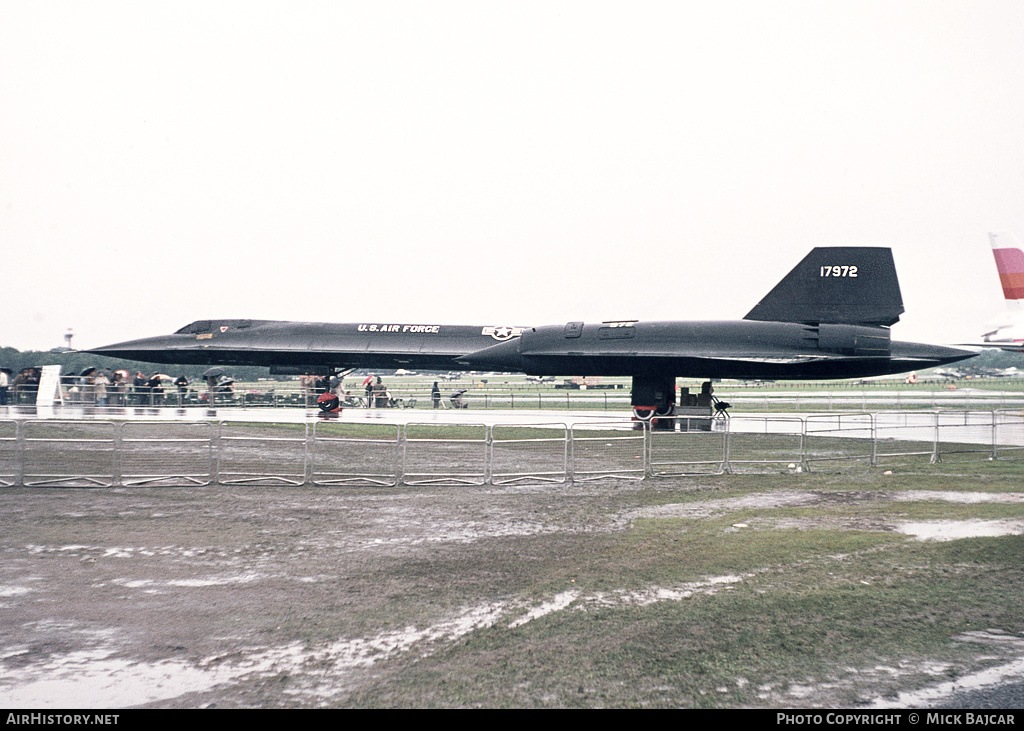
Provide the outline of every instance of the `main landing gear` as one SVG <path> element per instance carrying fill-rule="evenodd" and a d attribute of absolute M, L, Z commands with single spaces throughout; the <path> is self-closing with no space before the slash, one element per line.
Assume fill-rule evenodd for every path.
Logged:
<path fill-rule="evenodd" d="M 703 383 L 699 394 L 690 394 L 689 388 L 683 388 L 679 395 L 678 404 L 674 376 L 633 376 L 631 398 L 634 420 L 649 423 L 651 428 L 657 430 L 675 430 L 678 422 L 680 430 L 707 430 L 711 428 L 711 419 L 715 414 L 717 401 L 712 395 L 712 385 L 709 380 Z"/>
<path fill-rule="evenodd" d="M 673 415 L 676 401 L 675 390 L 675 376 L 633 376 L 632 380 L 631 401 L 634 417 L 638 421 L 655 423 L 656 416 L 668 417 Z"/>

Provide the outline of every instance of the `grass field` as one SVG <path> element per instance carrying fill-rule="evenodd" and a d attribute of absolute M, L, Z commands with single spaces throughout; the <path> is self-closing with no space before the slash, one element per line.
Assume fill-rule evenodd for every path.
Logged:
<path fill-rule="evenodd" d="M 1024 464 L 1014 461 L 929 464 L 893 461 L 882 469 L 863 466 L 839 473 L 777 473 L 544 486 L 418 486 L 390 488 L 234 487 L 0 491 L 5 528 L 0 542 L 5 621 L 0 630 L 0 693 L 16 704 L 61 675 L 62 660 L 90 650 L 126 660 L 122 671 L 103 663 L 78 666 L 74 682 L 102 687 L 107 706 L 590 707 L 851 707 L 934 685 L 1024 657 Z M 151 677 L 175 675 L 192 683 L 174 691 Z M 54 700 L 66 708 L 72 683 Z M 935 533 L 949 540 L 918 539 Z"/>
<path fill-rule="evenodd" d="M 672 706 L 849 705 L 960 675 L 977 666 L 998 663 L 990 648 L 955 639 L 976 630 L 1024 638 L 1024 538 L 1020 534 L 922 543 L 892 529 L 896 524 L 918 521 L 1009 521 L 1024 526 L 1024 506 L 1017 492 L 1012 502 L 947 503 L 935 493 L 962 491 L 966 479 L 973 491 L 1004 496 L 1022 485 L 1020 465 L 984 465 L 968 474 L 937 474 L 932 470 L 866 474 L 858 479 L 827 477 L 722 477 L 690 488 L 684 498 L 669 489 L 647 493 L 623 532 L 564 541 L 561 562 L 539 562 L 522 591 L 543 601 L 566 591 L 574 593 L 569 606 L 515 628 L 494 626 L 436 654 L 387 675 L 351 698 L 356 705 L 449 705 Z"/>

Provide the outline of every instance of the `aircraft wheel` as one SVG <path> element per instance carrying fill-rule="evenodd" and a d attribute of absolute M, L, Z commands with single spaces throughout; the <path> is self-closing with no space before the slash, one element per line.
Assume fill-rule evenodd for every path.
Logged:
<path fill-rule="evenodd" d="M 328 412 L 338 411 L 340 403 L 337 395 L 329 392 L 320 395 L 317 400 L 317 404 L 321 411 Z"/>
<path fill-rule="evenodd" d="M 656 415 L 656 409 L 648 407 L 633 407 L 633 413 L 635 418 L 641 421 L 649 421 Z"/>

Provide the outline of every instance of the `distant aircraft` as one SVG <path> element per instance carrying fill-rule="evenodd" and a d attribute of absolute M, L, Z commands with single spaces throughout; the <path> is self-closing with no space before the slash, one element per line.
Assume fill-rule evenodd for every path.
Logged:
<path fill-rule="evenodd" d="M 1005 350 L 1024 353 L 1024 309 L 1020 306 L 1024 297 L 1024 254 L 1018 241 L 1010 231 L 988 233 L 1008 311 L 1002 320 L 994 324 L 994 328 L 982 335 L 985 347 L 999 347 Z"/>
<path fill-rule="evenodd" d="M 969 358 L 976 353 L 949 347 L 891 341 L 889 329 L 904 311 L 891 249 L 864 247 L 816 247 L 741 320 L 642 322 L 633 320 L 526 327 L 458 326 L 376 322 L 345 324 L 251 320 L 204 320 L 191 323 L 172 335 L 141 339 L 94 349 L 93 353 L 126 359 L 165 363 L 253 365 L 311 373 L 346 368 L 406 368 L 420 371 L 483 370 L 518 372 L 533 376 L 632 376 L 632 405 L 641 417 L 674 412 L 676 377 L 708 379 L 816 379 L 861 378 L 920 370 Z"/>

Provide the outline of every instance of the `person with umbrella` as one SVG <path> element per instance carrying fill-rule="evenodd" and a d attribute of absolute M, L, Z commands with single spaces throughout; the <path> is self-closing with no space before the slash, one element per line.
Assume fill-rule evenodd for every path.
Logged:
<path fill-rule="evenodd" d="M 178 397 L 178 406 L 180 407 L 184 406 L 189 383 L 188 379 L 185 375 L 181 375 L 173 382 L 177 389 Z"/>
<path fill-rule="evenodd" d="M 162 406 L 164 395 L 162 384 L 162 380 L 171 380 L 170 375 L 159 373 L 154 373 L 147 381 L 151 394 L 152 405 L 157 406 Z"/>
<path fill-rule="evenodd" d="M 72 385 L 69 393 L 71 397 L 75 402 L 88 403 L 95 403 L 95 391 L 93 385 L 94 377 L 98 367 L 92 366 L 81 371 L 80 375 L 72 378 Z"/>
<path fill-rule="evenodd" d="M 215 402 L 215 394 L 217 390 L 217 386 L 220 379 L 225 373 L 223 367 L 214 367 L 205 371 L 202 376 L 206 381 L 208 392 L 207 398 L 209 406 L 214 406 Z"/>

